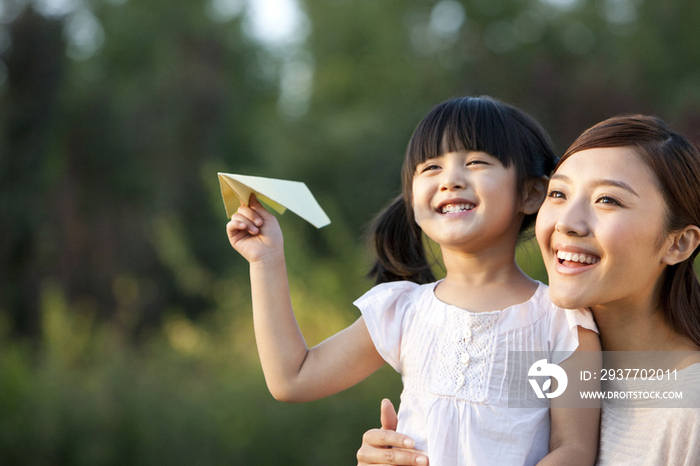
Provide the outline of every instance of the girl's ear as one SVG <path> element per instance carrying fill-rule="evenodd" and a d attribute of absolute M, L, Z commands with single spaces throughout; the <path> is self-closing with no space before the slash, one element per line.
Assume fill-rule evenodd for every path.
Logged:
<path fill-rule="evenodd" d="M 537 213 L 546 196 L 549 178 L 546 176 L 542 176 L 542 177 L 526 180 L 521 198 L 521 211 L 527 215 L 529 215 Z"/>
<path fill-rule="evenodd" d="M 691 255 L 700 244 L 700 227 L 693 225 L 689 225 L 682 229 L 669 235 L 667 248 L 662 257 L 662 263 L 669 265 L 674 265 L 682 262 L 689 258 Z"/>

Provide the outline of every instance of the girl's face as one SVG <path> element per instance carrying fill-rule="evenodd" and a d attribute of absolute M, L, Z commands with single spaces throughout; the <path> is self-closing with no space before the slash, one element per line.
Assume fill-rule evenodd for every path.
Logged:
<path fill-rule="evenodd" d="M 425 161 L 417 166 L 412 182 L 413 208 L 416 221 L 425 234 L 444 248 L 454 247 L 459 249 L 477 251 L 498 243 L 502 238 L 516 239 L 523 216 L 520 212 L 516 184 L 516 174 L 514 166 L 506 168 L 498 159 L 484 152 L 466 151 L 449 152 Z"/>
<path fill-rule="evenodd" d="M 617 309 L 646 307 L 655 310 L 655 292 L 665 266 L 662 260 L 668 235 L 664 235 L 663 227 L 666 214 L 665 202 L 654 175 L 631 147 L 587 149 L 574 154 L 564 161 L 551 178 L 546 199 L 539 212 L 536 227 L 536 235 L 549 276 L 550 294 L 553 302 L 560 307 L 572 308 L 613 306 Z"/>

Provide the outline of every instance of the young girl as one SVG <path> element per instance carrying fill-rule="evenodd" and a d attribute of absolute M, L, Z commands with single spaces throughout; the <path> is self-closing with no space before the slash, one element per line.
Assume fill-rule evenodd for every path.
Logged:
<path fill-rule="evenodd" d="M 546 286 L 527 277 L 515 263 L 515 250 L 519 235 L 532 224 L 545 195 L 547 178 L 556 160 L 545 133 L 536 122 L 516 108 L 493 99 L 467 97 L 447 101 L 434 108 L 418 126 L 410 140 L 403 169 L 403 194 L 378 216 L 373 229 L 378 258 L 372 272 L 378 285 L 355 302 L 363 314 L 353 325 L 309 350 L 295 322 L 289 296 L 281 232 L 275 218 L 253 198 L 249 207 L 242 206 L 226 226 L 230 242 L 250 263 L 255 333 L 268 388 L 276 399 L 291 402 L 309 401 L 339 392 L 363 380 L 387 361 L 402 374 L 404 383 L 398 429 L 416 440 L 416 448 L 428 451 L 433 465 L 503 465 L 592 464 L 596 456 L 598 409 L 557 409 L 557 398 L 552 399 L 552 408 L 508 409 L 508 353 L 515 351 L 544 351 L 552 355 L 551 363 L 562 363 L 552 352 L 600 349 L 591 313 L 560 309 L 551 304 Z M 423 246 L 423 233 L 440 246 L 447 277 L 435 283 Z"/>

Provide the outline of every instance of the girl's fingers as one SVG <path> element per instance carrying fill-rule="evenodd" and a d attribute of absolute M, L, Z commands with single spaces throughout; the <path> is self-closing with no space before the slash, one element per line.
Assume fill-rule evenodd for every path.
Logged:
<path fill-rule="evenodd" d="M 250 198 L 249 203 L 249 207 L 254 211 L 261 217 L 263 221 L 267 221 L 275 218 L 273 214 L 264 207 L 257 198 L 255 194 L 253 193 Z"/>
<path fill-rule="evenodd" d="M 245 230 L 235 230 L 235 232 L 234 233 L 229 235 L 229 239 L 232 246 L 235 245 L 240 241 L 247 237 L 251 237 L 250 233 Z"/>
<path fill-rule="evenodd" d="M 255 235 L 259 233 L 259 228 L 255 225 L 253 221 L 240 213 L 235 213 L 230 220 L 227 225 L 227 232 L 230 239 L 240 231 L 246 231 L 252 235 Z"/>
<path fill-rule="evenodd" d="M 262 226 L 264 222 L 263 218 L 257 210 L 257 206 L 255 206 L 255 211 L 252 205 L 250 206 L 241 205 L 238 209 L 237 213 L 249 220 L 253 224 L 258 227 Z M 261 205 L 261 209 L 265 210 L 264 209 Z"/>
<path fill-rule="evenodd" d="M 258 199 L 255 193 L 251 193 L 251 195 L 249 199 L 249 205 L 253 208 L 257 210 L 258 207 L 261 207 L 264 211 L 265 209 L 264 208 Z"/>

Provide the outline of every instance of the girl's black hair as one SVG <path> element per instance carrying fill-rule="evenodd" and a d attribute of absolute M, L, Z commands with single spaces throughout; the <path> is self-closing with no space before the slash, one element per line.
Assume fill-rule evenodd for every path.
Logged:
<path fill-rule="evenodd" d="M 393 281 L 406 280 L 421 284 L 435 281 L 423 243 L 422 231 L 414 220 L 412 204 L 412 183 L 416 167 L 424 161 L 453 151 L 481 151 L 495 157 L 506 167 L 515 166 L 517 177 L 517 192 L 521 193 L 526 180 L 550 175 L 557 160 L 549 136 L 535 120 L 514 106 L 487 96 L 454 98 L 437 105 L 418 125 L 409 142 L 402 170 L 402 193 L 374 219 L 371 229 L 371 237 L 376 253 L 376 260 L 368 276 L 374 278 L 376 284 Z M 525 216 L 520 232 L 524 231 L 534 225 L 536 214 Z"/>

